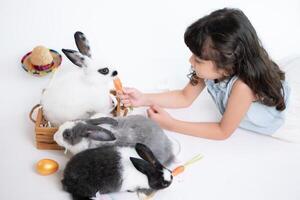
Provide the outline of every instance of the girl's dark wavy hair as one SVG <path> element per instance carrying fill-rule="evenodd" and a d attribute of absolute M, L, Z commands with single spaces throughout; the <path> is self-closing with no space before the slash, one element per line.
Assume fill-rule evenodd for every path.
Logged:
<path fill-rule="evenodd" d="M 267 106 L 276 106 L 276 109 L 281 111 L 285 109 L 284 92 L 281 80 L 285 80 L 285 74 L 276 63 L 272 61 L 261 43 L 254 28 L 249 20 L 241 10 L 225 8 L 213 12 L 205 17 L 199 19 L 188 27 L 184 35 L 184 39 L 191 52 L 201 59 L 206 60 L 212 60 L 218 68 L 224 69 L 231 76 L 237 75 L 241 80 L 247 84 L 258 97 L 258 101 Z M 191 84 L 195 85 L 197 78 L 196 74 L 193 71 L 189 76 Z"/>

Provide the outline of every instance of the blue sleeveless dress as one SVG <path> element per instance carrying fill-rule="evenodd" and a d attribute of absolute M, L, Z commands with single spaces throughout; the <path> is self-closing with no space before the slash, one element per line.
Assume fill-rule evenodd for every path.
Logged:
<path fill-rule="evenodd" d="M 279 111 L 274 107 L 264 105 L 259 102 L 253 102 L 248 111 L 242 120 L 239 126 L 241 128 L 252 131 L 258 133 L 269 135 L 271 135 L 284 124 L 285 118 L 285 113 L 286 109 L 283 111 Z M 222 115 L 224 114 L 230 93 L 233 85 L 238 78 L 238 77 L 234 76 L 230 78 L 216 83 L 215 84 L 214 80 L 207 80 L 209 79 L 204 80 L 208 91 L 218 108 L 218 109 Z M 289 97 L 290 95 L 290 88 L 286 81 L 283 81 L 284 95 L 285 101 L 288 108 Z"/>

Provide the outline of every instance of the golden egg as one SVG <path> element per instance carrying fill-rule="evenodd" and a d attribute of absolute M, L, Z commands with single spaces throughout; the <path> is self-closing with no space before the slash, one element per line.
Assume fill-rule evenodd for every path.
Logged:
<path fill-rule="evenodd" d="M 57 162 L 51 159 L 43 159 L 39 161 L 38 162 L 36 166 L 36 169 L 39 174 L 42 175 L 49 175 L 56 172 L 58 170 L 59 166 Z"/>

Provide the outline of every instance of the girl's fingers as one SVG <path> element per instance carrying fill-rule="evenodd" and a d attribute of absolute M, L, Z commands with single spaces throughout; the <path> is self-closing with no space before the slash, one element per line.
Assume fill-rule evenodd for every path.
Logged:
<path fill-rule="evenodd" d="M 126 100 L 129 99 L 129 96 L 127 95 L 121 95 L 117 96 L 122 100 Z"/>
<path fill-rule="evenodd" d="M 158 113 L 162 110 L 161 109 L 159 106 L 155 105 L 151 105 L 150 108 L 152 111 L 152 112 L 157 113 Z"/>
<path fill-rule="evenodd" d="M 130 101 L 126 99 L 127 100 L 122 100 L 122 102 L 124 105 L 129 104 L 130 104 Z"/>
<path fill-rule="evenodd" d="M 122 91 L 117 91 L 116 95 L 117 93 L 117 96 L 125 95 L 124 94 Z"/>
<path fill-rule="evenodd" d="M 127 94 L 130 94 L 135 92 L 136 91 L 132 88 L 127 87 L 123 88 L 123 92 Z"/>
<path fill-rule="evenodd" d="M 122 104 L 126 107 L 129 107 L 133 105 L 130 103 L 126 103 L 128 104 Z"/>
<path fill-rule="evenodd" d="M 147 110 L 147 114 L 150 119 L 152 116 L 152 112 L 150 108 L 148 109 Z"/>
<path fill-rule="evenodd" d="M 151 108 L 147 109 L 147 113 L 150 118 L 154 116 L 157 112 L 150 107 Z"/>

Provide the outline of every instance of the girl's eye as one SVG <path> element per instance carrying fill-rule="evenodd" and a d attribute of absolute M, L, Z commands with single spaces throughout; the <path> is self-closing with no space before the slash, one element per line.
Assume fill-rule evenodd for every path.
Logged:
<path fill-rule="evenodd" d="M 107 68 L 102 68 L 98 70 L 98 72 L 104 75 L 105 75 L 109 73 L 109 69 Z"/>

